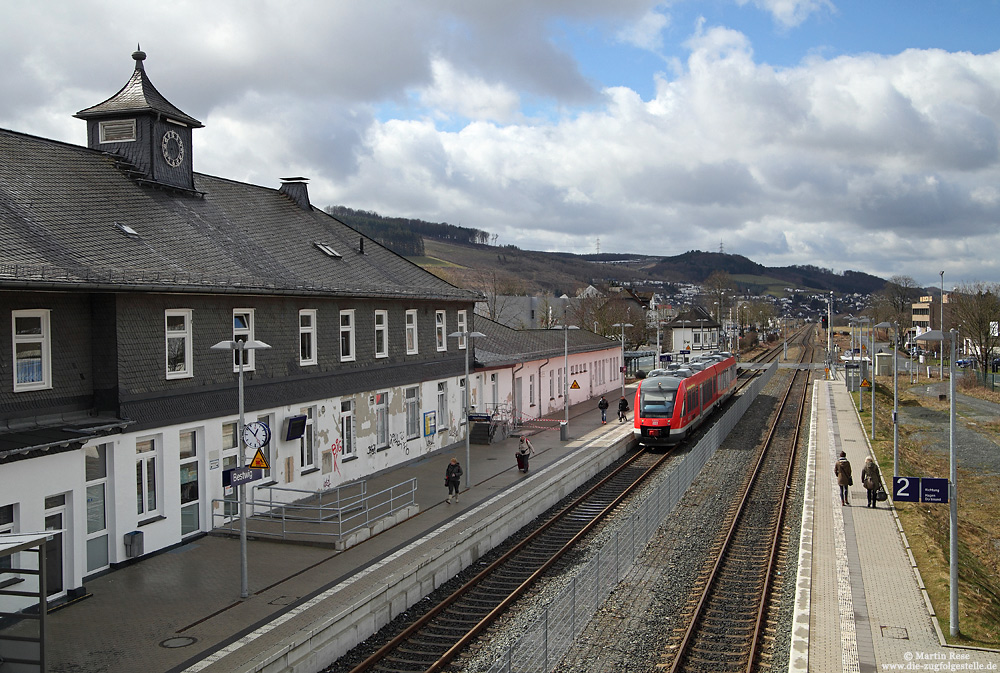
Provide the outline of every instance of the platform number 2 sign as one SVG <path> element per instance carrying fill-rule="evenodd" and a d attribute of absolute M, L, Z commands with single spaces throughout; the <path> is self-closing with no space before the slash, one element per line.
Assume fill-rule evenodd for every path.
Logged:
<path fill-rule="evenodd" d="M 919 502 L 919 478 L 893 476 L 893 502 Z"/>

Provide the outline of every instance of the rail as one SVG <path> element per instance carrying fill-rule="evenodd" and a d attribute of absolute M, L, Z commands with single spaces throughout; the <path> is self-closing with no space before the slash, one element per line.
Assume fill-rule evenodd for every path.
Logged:
<path fill-rule="evenodd" d="M 415 504 L 417 480 L 413 478 L 371 494 L 367 493 L 367 483 L 361 482 L 324 491 L 310 491 L 273 486 L 256 489 L 257 493 L 266 492 L 268 496 L 247 498 L 247 534 L 289 540 L 305 540 L 319 538 L 330 538 L 337 541 Z M 234 497 L 213 500 L 212 530 L 235 534 L 239 532 L 238 499 Z M 297 499 L 290 501 L 280 498 L 283 494 Z"/>

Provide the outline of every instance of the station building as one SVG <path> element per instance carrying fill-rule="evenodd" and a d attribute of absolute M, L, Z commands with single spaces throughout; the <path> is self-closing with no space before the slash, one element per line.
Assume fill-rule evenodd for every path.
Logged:
<path fill-rule="evenodd" d="M 242 358 L 246 421 L 264 421 L 272 432 L 261 450 L 269 467 L 252 488 L 274 485 L 311 493 L 357 479 L 464 439 L 465 339 L 448 335 L 472 331 L 476 293 L 456 287 L 432 275 L 311 205 L 305 178 L 289 178 L 273 189 L 194 172 L 192 164 L 201 123 L 164 99 L 144 70 L 145 53 L 135 52 L 133 75 L 116 95 L 75 115 L 86 123 L 86 148 L 0 129 L 0 301 L 9 329 L 0 331 L 0 534 L 55 530 L 46 545 L 48 594 L 54 599 L 77 592 L 86 578 L 139 555 L 155 552 L 202 534 L 237 514 L 223 483 L 223 472 L 239 464 L 238 373 Z M 212 350 L 221 341 L 264 342 L 268 350 Z"/>
<path fill-rule="evenodd" d="M 617 387 L 617 342 L 593 335 L 542 329 L 528 335 L 485 324 L 481 358 L 472 353 L 473 340 L 460 336 L 480 329 L 473 310 L 480 294 L 448 284 L 311 205 L 306 178 L 283 178 L 276 189 L 194 172 L 193 159 L 200 122 L 173 105 L 155 89 L 144 68 L 145 53 L 136 51 L 132 76 L 116 95 L 75 115 L 87 125 L 85 148 L 0 128 L 0 307 L 11 329 L 0 331 L 0 534 L 47 531 L 47 595 L 52 602 L 83 594 L 85 579 L 203 535 L 240 514 L 222 475 L 239 464 L 238 377 L 243 366 L 245 421 L 266 423 L 271 435 L 259 450 L 269 466 L 247 490 L 270 488 L 288 498 L 328 490 L 464 441 L 469 426 L 464 409 L 508 409 L 514 421 L 562 408 L 556 383 L 573 376 L 572 403 Z M 20 579 L 4 571 L 25 561 L 10 556 L 0 559 L 0 585 L 9 587 Z M 214 350 L 222 342 L 265 343 L 268 349 Z M 4 596 L 0 612 L 17 611 L 25 602 Z M 572 358 L 568 375 L 560 365 L 567 351 Z"/>

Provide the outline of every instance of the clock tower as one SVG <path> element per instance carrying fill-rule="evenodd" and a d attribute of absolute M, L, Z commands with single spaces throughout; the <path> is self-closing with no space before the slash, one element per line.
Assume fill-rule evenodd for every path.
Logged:
<path fill-rule="evenodd" d="M 93 149 L 117 155 L 127 160 L 132 176 L 140 182 L 194 191 L 192 155 L 192 129 L 204 127 L 199 121 L 185 114 L 166 100 L 151 83 L 142 66 L 147 54 L 138 50 L 131 55 L 135 62 L 134 74 L 122 89 L 106 101 L 80 111 L 74 116 L 87 122 L 88 146 Z"/>

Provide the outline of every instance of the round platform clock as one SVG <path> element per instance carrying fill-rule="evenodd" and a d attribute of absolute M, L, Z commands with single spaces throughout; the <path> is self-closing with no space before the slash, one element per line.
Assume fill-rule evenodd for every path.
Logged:
<path fill-rule="evenodd" d="M 183 141 L 179 133 L 174 130 L 169 130 L 164 133 L 161 143 L 161 150 L 165 161 L 172 167 L 177 167 L 183 162 L 184 156 L 184 146 Z"/>
<path fill-rule="evenodd" d="M 258 449 L 267 444 L 270 439 L 270 431 L 269 427 L 266 423 L 255 421 L 245 425 L 242 433 L 244 442 L 247 447 L 253 449 Z"/>

